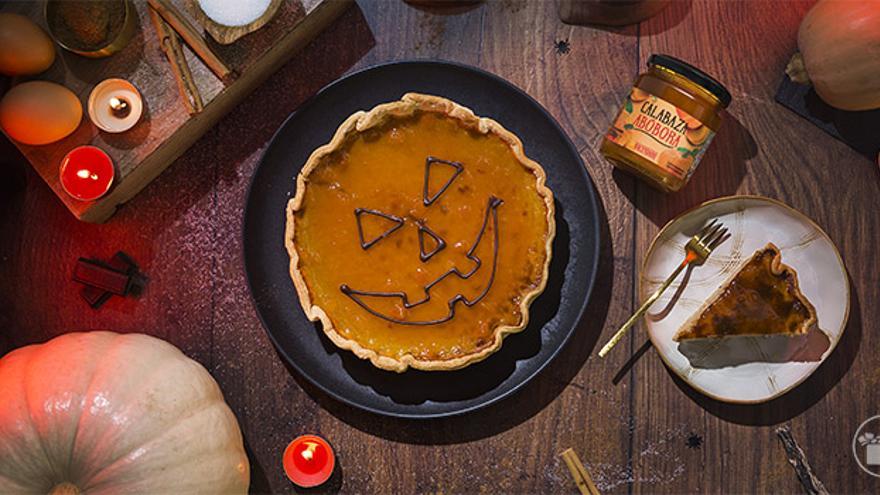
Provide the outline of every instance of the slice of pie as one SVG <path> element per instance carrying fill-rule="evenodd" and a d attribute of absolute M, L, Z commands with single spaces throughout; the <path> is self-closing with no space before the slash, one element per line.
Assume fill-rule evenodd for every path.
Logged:
<path fill-rule="evenodd" d="M 781 335 L 798 336 L 806 334 L 817 321 L 815 309 L 799 289 L 797 274 L 793 268 L 782 263 L 780 250 L 774 244 L 770 243 L 759 250 L 712 295 L 699 311 L 686 322 L 672 339 L 677 342 L 694 339 L 717 338 L 735 336 L 750 336 Z"/>
<path fill-rule="evenodd" d="M 410 367 L 426 370 L 453 370 L 481 360 L 499 349 L 505 336 L 526 328 L 530 304 L 546 285 L 555 229 L 553 195 L 545 184 L 545 171 L 524 154 L 521 140 L 493 120 L 475 115 L 472 111 L 446 98 L 410 93 L 396 101 L 352 114 L 338 129 L 329 144 L 314 150 L 297 179 L 297 193 L 287 206 L 286 246 L 290 257 L 290 273 L 304 311 L 311 320 L 321 322 L 324 333 L 337 346 L 370 361 L 379 368 L 401 372 Z"/>

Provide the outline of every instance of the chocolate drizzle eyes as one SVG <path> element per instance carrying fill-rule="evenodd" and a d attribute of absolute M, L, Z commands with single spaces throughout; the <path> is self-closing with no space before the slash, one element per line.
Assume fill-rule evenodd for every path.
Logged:
<path fill-rule="evenodd" d="M 489 198 L 483 218 L 482 225 L 473 243 L 466 256 L 475 263 L 474 268 L 464 273 L 454 267 L 424 287 L 424 297 L 418 301 L 410 302 L 405 292 L 379 292 L 355 290 L 343 283 L 340 287 L 341 291 L 370 313 L 387 321 L 403 325 L 423 326 L 434 325 L 446 322 L 454 318 L 457 303 L 462 302 L 466 307 L 471 307 L 481 301 L 487 294 L 494 282 L 496 270 L 499 243 L 498 220 L 497 209 L 504 201 L 493 196 Z M 493 249 L 490 278 L 484 288 L 475 298 L 470 299 L 459 293 L 448 301 L 449 312 L 443 317 L 432 320 L 419 320 L 415 321 L 403 320 L 384 314 L 370 307 L 361 297 L 399 298 L 406 310 L 427 303 L 431 298 L 431 289 L 447 278 L 455 276 L 461 279 L 468 279 L 476 273 L 482 266 L 482 260 L 474 253 L 482 241 L 491 215 L 493 224 Z"/>
<path fill-rule="evenodd" d="M 440 251 L 446 247 L 446 242 L 437 234 L 420 222 L 418 225 L 418 237 L 421 261 L 425 262 Z M 425 235 L 431 237 L 435 243 L 434 249 L 429 252 L 426 252 L 425 247 Z"/>
<path fill-rule="evenodd" d="M 387 237 L 403 226 L 404 222 L 403 218 L 388 214 L 382 212 L 374 209 L 356 208 L 354 212 L 356 217 L 357 227 L 361 249 L 367 250 L 379 241 Z M 379 235 L 369 241 L 365 241 L 361 216 L 365 214 L 372 215 L 380 217 L 395 223 L 394 225 Z"/>
<path fill-rule="evenodd" d="M 444 160 L 429 155 L 426 160 L 423 187 L 423 205 L 430 206 L 445 192 L 452 183 L 463 171 L 463 164 L 459 162 Z M 433 195 L 429 195 L 429 189 L 430 175 L 432 166 L 437 164 L 447 165 L 455 168 L 455 171 L 445 184 Z"/>

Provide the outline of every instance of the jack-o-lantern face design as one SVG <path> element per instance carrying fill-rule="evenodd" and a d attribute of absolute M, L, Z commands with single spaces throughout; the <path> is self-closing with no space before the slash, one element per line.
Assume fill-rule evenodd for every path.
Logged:
<path fill-rule="evenodd" d="M 554 232 L 552 192 L 546 187 L 543 169 L 524 155 L 520 140 L 492 120 L 475 116 L 471 111 L 439 97 L 408 94 L 401 100 L 351 115 L 338 129 L 330 143 L 315 150 L 297 178 L 296 194 L 288 204 L 285 241 L 290 257 L 291 276 L 303 309 L 311 320 L 318 321 L 333 344 L 368 359 L 381 368 L 402 371 L 411 366 L 421 369 L 454 369 L 482 359 L 499 348 L 504 337 L 526 327 L 530 302 L 543 290 L 547 276 Z"/>
<path fill-rule="evenodd" d="M 446 322 L 455 317 L 457 304 L 470 307 L 482 300 L 490 290 L 496 274 L 499 236 L 498 229 L 498 208 L 504 201 L 500 199 L 490 195 L 487 201 L 481 226 L 473 239 L 467 252 L 467 258 L 474 263 L 470 269 L 464 269 L 454 266 L 424 286 L 424 295 L 412 302 L 404 291 L 388 291 L 360 290 L 343 283 L 339 289 L 372 315 L 394 323 L 406 325 L 434 325 Z M 430 302 L 432 288 L 448 279 L 469 279 L 483 268 L 483 260 L 475 253 L 484 240 L 486 231 L 490 221 L 492 229 L 492 258 L 488 269 L 490 274 L 485 285 L 477 295 L 470 298 L 460 292 L 446 302 L 448 310 L 445 316 L 427 320 L 409 319 L 387 314 L 373 307 L 367 302 L 368 298 L 398 298 L 404 309 L 408 310 Z M 377 243 L 390 237 L 404 225 L 404 217 L 371 209 L 356 208 L 355 215 L 360 246 L 364 250 L 368 250 Z M 433 205 L 463 171 L 465 166 L 461 163 L 428 156 L 425 163 L 424 181 L 422 198 L 424 206 L 429 207 Z M 419 244 L 419 259 L 424 263 L 447 246 L 447 242 L 420 220 L 417 224 Z M 365 239 L 364 228 L 361 222 L 363 215 L 373 215 L 392 222 L 387 229 L 369 240 Z M 430 190 L 430 180 L 432 167 L 441 164 L 451 166 L 456 170 L 438 191 L 432 194 Z M 426 248 L 428 242 L 432 243 L 432 247 Z"/>

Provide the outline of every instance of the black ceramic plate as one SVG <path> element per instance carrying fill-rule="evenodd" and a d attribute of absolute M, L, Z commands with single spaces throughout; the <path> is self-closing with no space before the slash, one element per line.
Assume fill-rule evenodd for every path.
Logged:
<path fill-rule="evenodd" d="M 244 261 L 254 303 L 271 339 L 293 368 L 326 393 L 350 405 L 388 416 L 420 418 L 447 416 L 474 410 L 506 397 L 530 380 L 552 360 L 574 331 L 586 306 L 596 273 L 599 250 L 599 220 L 596 193 L 574 146 L 552 117 L 528 95 L 497 76 L 466 66 L 443 62 L 415 61 L 376 66 L 347 76 L 326 87 L 288 118 L 274 137 L 254 175 L 246 206 L 244 222 Z M 526 154 L 546 168 L 548 184 L 555 196 L 557 233 L 554 246 L 547 290 L 533 302 L 530 323 L 524 331 L 506 338 L 501 349 L 482 362 L 454 372 L 426 372 L 410 370 L 402 374 L 380 370 L 331 344 L 317 325 L 305 318 L 289 275 L 289 259 L 283 242 L 286 203 L 295 194 L 295 178 L 312 151 L 328 142 L 340 123 L 354 112 L 397 99 L 410 90 L 447 97 L 472 109 L 478 115 L 492 117 L 523 140 Z"/>

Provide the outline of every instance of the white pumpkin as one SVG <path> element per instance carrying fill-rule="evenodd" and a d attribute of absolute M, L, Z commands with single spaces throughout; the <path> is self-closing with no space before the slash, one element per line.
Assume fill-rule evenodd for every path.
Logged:
<path fill-rule="evenodd" d="M 0 492 L 7 494 L 127 494 L 246 493 L 249 483 L 249 466 L 237 422 L 210 373 L 171 344 L 143 334 L 117 334 L 108 331 L 64 334 L 43 344 L 19 348 L 0 359 Z"/>

